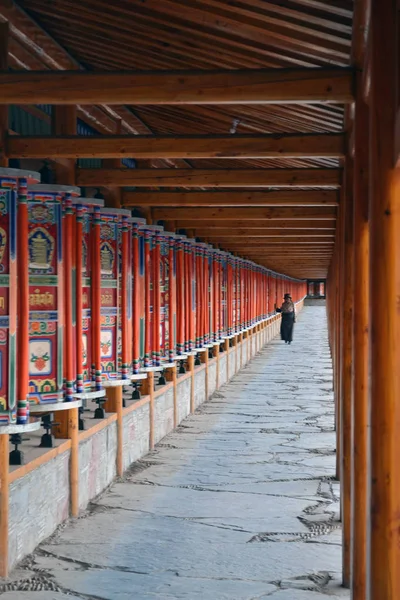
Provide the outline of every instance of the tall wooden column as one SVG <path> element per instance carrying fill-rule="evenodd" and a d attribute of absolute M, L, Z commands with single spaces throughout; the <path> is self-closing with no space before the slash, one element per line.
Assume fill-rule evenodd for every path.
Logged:
<path fill-rule="evenodd" d="M 0 22 L 0 70 L 7 70 L 8 66 L 8 53 L 9 31 L 9 26 L 8 22 Z M 0 108 L 0 145 L 4 153 L 5 142 L 8 131 L 8 113 L 9 109 L 8 105 L 2 105 Z M 8 167 L 8 161 L 7 157 L 3 155 L 4 156 L 0 156 L 0 167 Z"/>
<path fill-rule="evenodd" d="M 351 457 L 352 453 L 351 442 L 351 400 L 352 368 L 352 327 L 353 297 L 353 169 L 352 160 L 348 156 L 346 163 L 342 201 L 344 205 L 344 241 L 342 271 L 344 292 L 343 297 L 342 346 L 341 375 L 341 402 L 340 406 L 341 424 L 341 513 L 343 532 L 343 585 L 349 588 L 351 575 L 350 545 L 351 533 Z"/>
<path fill-rule="evenodd" d="M 353 361 L 352 384 L 352 432 L 351 445 L 353 450 L 351 470 L 352 489 L 351 506 L 351 587 L 353 600 L 366 600 L 366 555 L 367 539 L 366 535 L 367 521 L 367 443 L 368 409 L 368 352 L 369 256 L 369 234 L 368 211 L 369 184 L 368 179 L 369 143 L 368 108 L 363 99 L 361 85 L 357 85 L 357 93 L 354 138 L 354 297 L 353 324 Z"/>
<path fill-rule="evenodd" d="M 395 131 L 395 91 L 397 51 L 395 33 L 398 4 L 396 0 L 371 0 L 371 49 L 370 144 L 370 334 L 369 445 L 369 515 L 367 568 L 368 580 L 367 600 L 394 600 L 400 598 L 400 420 L 400 306 L 400 168 L 395 169 L 394 143 Z"/>

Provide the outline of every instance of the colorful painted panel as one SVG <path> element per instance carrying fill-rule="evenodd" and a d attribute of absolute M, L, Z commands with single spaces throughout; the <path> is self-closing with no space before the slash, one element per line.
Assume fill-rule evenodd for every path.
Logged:
<path fill-rule="evenodd" d="M 161 297 L 160 308 L 160 353 L 162 359 L 167 359 L 169 355 L 169 350 L 170 346 L 169 341 L 169 328 L 170 324 L 169 319 L 169 304 L 170 300 L 169 285 L 169 243 L 164 241 L 161 245 L 160 262 L 160 293 Z"/>
<path fill-rule="evenodd" d="M 118 340 L 119 336 L 118 319 L 118 309 L 119 271 L 119 226 L 120 216 L 107 211 L 101 211 L 100 242 L 101 299 L 101 306 L 100 355 L 102 375 L 103 379 L 117 379 L 118 367 Z"/>
<path fill-rule="evenodd" d="M 63 400 L 63 332 L 62 313 L 64 308 L 62 292 L 63 288 L 62 235 L 62 196 L 57 192 L 28 190 L 29 231 L 28 238 L 29 266 L 29 297 L 30 319 L 29 344 L 29 401 L 36 403 L 50 403 Z"/>

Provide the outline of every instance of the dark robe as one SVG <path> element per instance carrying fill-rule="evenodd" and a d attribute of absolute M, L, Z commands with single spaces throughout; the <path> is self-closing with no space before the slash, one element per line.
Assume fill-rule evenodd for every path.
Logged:
<path fill-rule="evenodd" d="M 291 343 L 293 339 L 293 331 L 295 320 L 295 309 L 294 305 L 292 301 L 285 301 L 280 309 L 276 310 L 282 314 L 281 329 L 280 331 L 281 335 L 281 339 L 287 343 Z"/>
<path fill-rule="evenodd" d="M 289 343 L 292 342 L 293 337 L 293 333 L 295 318 L 295 312 L 288 312 L 286 313 L 282 312 L 281 331 L 281 339 L 284 341 Z"/>

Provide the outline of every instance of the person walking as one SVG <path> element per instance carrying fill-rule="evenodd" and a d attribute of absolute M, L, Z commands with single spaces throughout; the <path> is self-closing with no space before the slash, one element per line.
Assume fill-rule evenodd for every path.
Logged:
<path fill-rule="evenodd" d="M 287 344 L 291 344 L 293 338 L 293 334 L 294 324 L 296 320 L 295 307 L 290 294 L 286 293 L 284 297 L 284 301 L 281 307 L 276 310 L 282 314 L 281 329 L 281 339 Z"/>

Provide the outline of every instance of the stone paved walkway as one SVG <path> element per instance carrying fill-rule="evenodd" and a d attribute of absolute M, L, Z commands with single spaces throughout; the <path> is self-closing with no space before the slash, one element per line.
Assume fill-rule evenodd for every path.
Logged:
<path fill-rule="evenodd" d="M 296 326 L 294 343 L 290 347 L 277 340 L 264 350 L 229 384 L 172 434 L 95 503 L 87 515 L 66 527 L 39 549 L 25 570 L 16 574 L 16 580 L 34 577 L 43 591 L 5 592 L 1 600 L 66 600 L 72 596 L 83 599 L 120 600 L 164 599 L 207 600 L 254 600 L 264 598 L 276 600 L 323 600 L 327 598 L 349 598 L 348 592 L 339 586 L 341 563 L 341 535 L 338 522 L 339 486 L 333 479 L 335 461 L 333 421 L 332 372 L 327 342 L 325 308 L 311 306 L 303 311 Z M 27 580 L 28 590 L 35 588 Z"/>

